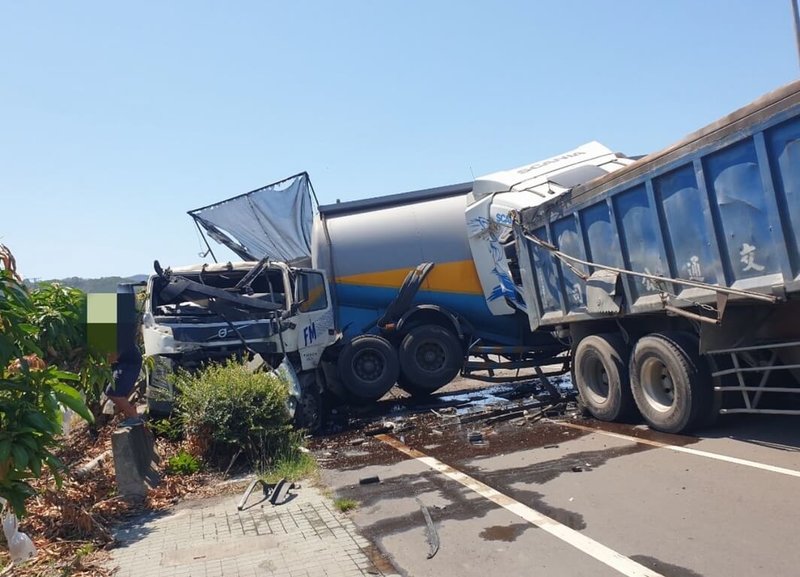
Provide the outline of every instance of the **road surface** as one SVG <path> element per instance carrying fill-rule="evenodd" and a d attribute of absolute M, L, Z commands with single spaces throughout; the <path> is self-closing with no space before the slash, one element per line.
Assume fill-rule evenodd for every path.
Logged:
<path fill-rule="evenodd" d="M 503 422 L 487 428 L 479 422 L 458 426 L 429 412 L 415 417 L 409 430 L 382 436 L 367 436 L 357 429 L 318 439 L 314 448 L 323 468 L 323 479 L 338 497 L 354 499 L 360 504 L 351 514 L 355 523 L 392 561 L 400 573 L 415 577 L 507 577 L 520 575 L 573 576 L 728 577 L 762 575 L 790 577 L 800 575 L 800 546 L 797 542 L 798 502 L 794 492 L 800 487 L 800 418 L 738 415 L 692 437 L 653 433 L 640 424 L 612 425 L 574 417 L 548 422 Z M 429 510 L 441 546 L 430 560 L 426 523 L 420 504 Z M 378 475 L 381 483 L 359 484 L 359 480 Z"/>

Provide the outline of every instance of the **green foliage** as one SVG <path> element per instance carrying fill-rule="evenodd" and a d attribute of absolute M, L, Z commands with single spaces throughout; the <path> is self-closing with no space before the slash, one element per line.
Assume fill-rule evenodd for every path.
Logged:
<path fill-rule="evenodd" d="M 84 395 L 94 414 L 99 414 L 99 403 L 101 394 L 106 385 L 112 378 L 110 365 L 103 354 L 88 347 L 87 340 L 86 310 L 87 302 L 86 295 L 79 290 L 57 284 L 42 284 L 30 293 L 30 299 L 35 309 L 28 323 L 38 328 L 37 341 L 44 354 L 44 360 L 65 370 L 77 373 L 79 377 L 75 385 Z"/>
<path fill-rule="evenodd" d="M 177 403 L 187 437 L 200 451 L 208 456 L 222 457 L 244 452 L 256 467 L 266 468 L 279 457 L 296 450 L 300 439 L 291 426 L 287 409 L 288 385 L 284 380 L 272 374 L 261 372 L 252 373 L 243 364 L 230 360 L 225 364 L 211 364 L 199 372 L 192 374 L 182 370 L 172 376 L 177 392 Z"/>
<path fill-rule="evenodd" d="M 201 468 L 201 463 L 198 458 L 183 450 L 169 459 L 167 465 L 167 470 L 170 474 L 177 475 L 190 475 L 198 472 Z"/>
<path fill-rule="evenodd" d="M 0 496 L 8 500 L 18 515 L 25 514 L 25 501 L 33 491 L 27 480 L 41 475 L 44 466 L 48 467 L 59 481 L 58 473 L 62 466 L 52 452 L 56 446 L 61 424 L 61 406 L 67 406 L 89 421 L 92 417 L 74 385 L 80 378 L 42 360 L 47 357 L 49 344 L 48 320 L 33 298 L 9 270 L 1 269 L 0 274 Z"/>
<path fill-rule="evenodd" d="M 295 481 L 312 477 L 316 477 L 318 473 L 318 464 L 310 454 L 295 449 L 277 457 L 269 468 L 258 475 L 265 482 L 274 484 L 279 480 L 284 478 L 290 481 Z"/>
<path fill-rule="evenodd" d="M 157 436 L 172 441 L 178 441 L 184 438 L 182 420 L 176 416 L 171 416 L 163 418 L 153 419 L 149 421 L 148 425 L 152 432 Z"/>
<path fill-rule="evenodd" d="M 343 513 L 345 513 L 356 508 L 358 506 L 358 502 L 352 499 L 344 498 L 337 498 L 334 502 L 334 506 Z"/>

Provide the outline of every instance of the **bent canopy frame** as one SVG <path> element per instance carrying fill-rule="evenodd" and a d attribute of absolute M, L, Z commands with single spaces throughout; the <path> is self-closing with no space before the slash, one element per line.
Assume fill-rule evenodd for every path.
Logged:
<path fill-rule="evenodd" d="M 308 173 L 303 172 L 241 195 L 200 208 L 188 211 L 203 236 L 210 253 L 214 256 L 204 234 L 227 247 L 244 260 L 257 261 L 266 258 L 291 263 L 307 261 L 311 254 L 311 229 L 313 220 L 314 206 L 318 204 Z"/>

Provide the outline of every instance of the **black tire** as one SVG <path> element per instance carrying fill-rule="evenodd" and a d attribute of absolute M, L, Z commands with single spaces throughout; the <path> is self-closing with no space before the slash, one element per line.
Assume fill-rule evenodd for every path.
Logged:
<path fill-rule="evenodd" d="M 422 325 L 413 329 L 403 338 L 399 350 L 399 355 L 401 371 L 399 383 L 402 388 L 413 395 L 428 395 L 452 381 L 459 373 L 463 364 L 464 356 L 461 343 L 455 334 L 440 325 Z"/>
<path fill-rule="evenodd" d="M 295 409 L 295 414 L 294 419 L 296 427 L 303 429 L 312 434 L 318 432 L 322 428 L 323 418 L 323 414 L 322 397 L 317 379 L 317 374 L 313 371 L 302 372 L 298 377 L 300 382 L 301 397 Z"/>
<path fill-rule="evenodd" d="M 686 432 L 706 421 L 713 408 L 713 389 L 706 361 L 700 357 L 698 339 L 690 333 L 675 332 L 651 334 L 638 340 L 631 357 L 630 371 L 632 392 L 638 408 L 648 425 L 654 429 L 669 433 L 679 433 Z"/>
<path fill-rule="evenodd" d="M 580 395 L 582 403 L 592 416 L 603 421 L 615 421 L 628 419 L 635 414 L 635 405 L 629 384 L 628 365 L 630 350 L 620 335 L 612 333 L 587 336 L 579 342 L 573 354 L 573 381 Z"/>
<path fill-rule="evenodd" d="M 375 335 L 359 335 L 351 340 L 343 349 L 338 360 L 339 374 L 344 388 L 351 399 L 358 402 L 371 402 L 379 399 L 390 390 L 397 380 L 399 375 L 399 362 L 397 353 L 389 342 L 382 337 Z"/>

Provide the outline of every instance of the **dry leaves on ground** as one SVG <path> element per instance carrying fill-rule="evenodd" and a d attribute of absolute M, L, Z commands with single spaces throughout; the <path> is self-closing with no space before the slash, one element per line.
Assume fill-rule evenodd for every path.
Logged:
<path fill-rule="evenodd" d="M 162 480 L 159 486 L 149 492 L 144 502 L 136 504 L 126 501 L 116 494 L 113 459 L 107 457 L 79 481 L 72 476 L 78 466 L 86 463 L 110 450 L 112 433 L 116 425 L 114 421 L 93 432 L 88 426 L 80 426 L 73 430 L 57 454 L 69 471 L 59 489 L 51 473 L 45 473 L 32 483 L 38 494 L 28 502 L 29 515 L 20 522 L 20 530 L 30 536 L 38 550 L 37 557 L 6 574 L 23 577 L 108 577 L 113 574 L 104 564 L 108 554 L 104 551 L 114 546 L 112 527 L 125 519 L 149 510 L 165 509 L 177 502 L 182 496 L 196 492 L 208 482 L 210 475 L 202 473 L 186 476 L 164 475 L 163 469 L 168 459 L 180 450 L 180 444 L 157 439 L 157 449 L 161 457 Z M 7 549 L 3 542 L 0 546 L 0 568 L 6 567 L 10 561 Z"/>

